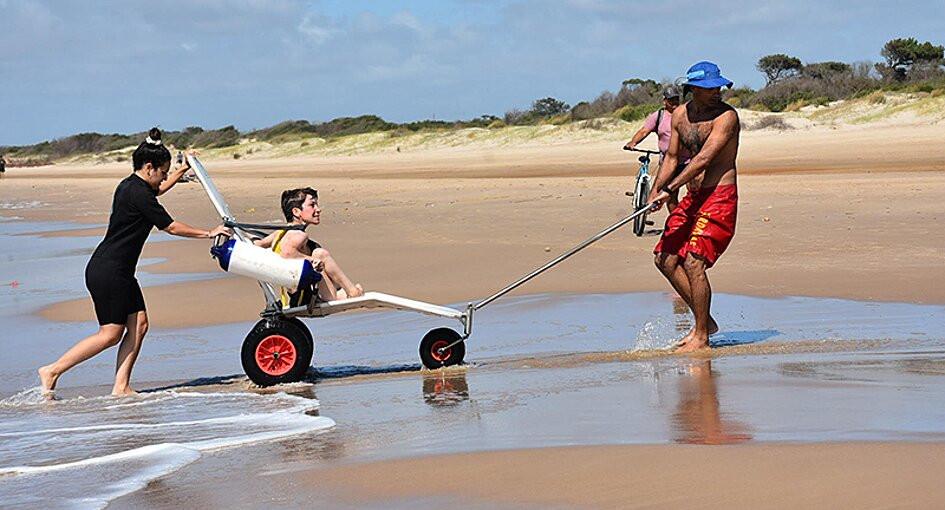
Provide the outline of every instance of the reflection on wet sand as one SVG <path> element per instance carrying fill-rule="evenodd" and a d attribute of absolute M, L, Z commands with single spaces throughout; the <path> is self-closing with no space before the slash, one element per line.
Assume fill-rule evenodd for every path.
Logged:
<path fill-rule="evenodd" d="M 425 403 L 435 407 L 447 407 L 454 406 L 469 399 L 469 390 L 466 375 L 466 369 L 454 371 L 440 370 L 431 371 L 423 374 L 423 398 Z"/>
<path fill-rule="evenodd" d="M 716 445 L 741 443 L 751 440 L 752 436 L 747 426 L 737 421 L 726 419 L 720 409 L 716 380 L 717 374 L 711 369 L 711 359 L 695 360 L 687 366 L 688 373 L 678 381 L 680 395 L 676 411 L 672 418 L 674 441 L 678 443 Z"/>
<path fill-rule="evenodd" d="M 672 303 L 675 322 L 675 332 L 687 334 L 693 326 L 689 308 L 685 301 L 678 296 L 673 296 L 673 300 Z"/>

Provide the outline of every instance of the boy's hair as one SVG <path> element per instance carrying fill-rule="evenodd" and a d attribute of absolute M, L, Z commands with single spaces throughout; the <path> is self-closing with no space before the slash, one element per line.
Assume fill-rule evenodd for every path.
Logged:
<path fill-rule="evenodd" d="M 281 197 L 281 208 L 287 222 L 293 221 L 293 208 L 302 208 L 307 196 L 311 195 L 316 201 L 318 197 L 317 190 L 310 187 L 306 187 L 287 190 L 283 191 Z"/>

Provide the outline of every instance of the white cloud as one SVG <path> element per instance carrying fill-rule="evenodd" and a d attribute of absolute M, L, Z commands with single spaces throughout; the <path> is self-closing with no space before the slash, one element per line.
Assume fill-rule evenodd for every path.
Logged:
<path fill-rule="evenodd" d="M 298 26 L 298 30 L 303 36 L 307 40 L 317 45 L 323 44 L 331 38 L 334 30 L 321 24 L 316 20 L 314 15 L 306 14 L 302 19 Z"/>

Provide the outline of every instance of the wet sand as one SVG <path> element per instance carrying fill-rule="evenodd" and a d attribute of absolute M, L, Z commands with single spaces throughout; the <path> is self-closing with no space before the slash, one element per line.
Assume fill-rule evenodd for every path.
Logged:
<path fill-rule="evenodd" d="M 297 485 L 310 495 L 328 493 L 351 505 L 381 506 L 389 502 L 434 501 L 470 506 L 588 508 L 933 508 L 945 502 L 945 487 L 938 483 L 938 475 L 945 466 L 945 444 L 853 444 L 724 446 L 709 449 L 690 446 L 607 446 L 576 448 L 556 448 L 464 454 L 418 459 L 406 459 L 312 471 L 297 478 Z M 303 503 L 305 495 L 296 493 L 292 500 Z M 869 469 L 852 468 L 868 464 Z"/>
<path fill-rule="evenodd" d="M 866 349 L 848 352 L 737 356 L 698 360 L 678 358 L 591 362 L 576 366 L 556 362 L 533 369 L 490 364 L 443 371 L 322 380 L 310 388 L 293 390 L 322 401 L 321 411 L 340 425 L 316 437 L 301 437 L 209 455 L 156 484 L 114 501 L 111 508 L 170 507 L 201 505 L 249 508 L 261 501 L 281 507 L 324 506 L 335 508 L 441 508 L 445 505 L 478 508 L 576 507 L 581 508 L 678 507 L 737 508 L 935 507 L 945 501 L 945 492 L 937 482 L 945 451 L 945 357 L 941 354 Z"/>

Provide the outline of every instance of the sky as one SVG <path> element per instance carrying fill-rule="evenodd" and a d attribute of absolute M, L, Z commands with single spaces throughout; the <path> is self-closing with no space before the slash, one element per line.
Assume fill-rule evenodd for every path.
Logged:
<path fill-rule="evenodd" d="M 350 0 L 85 0 L 0 0 L 0 145 L 28 144 L 82 132 L 142 132 L 155 124 L 171 131 L 195 125 L 211 129 L 233 124 L 242 131 L 269 126 L 284 120 L 305 119 L 314 122 L 371 113 L 398 122 L 425 119 L 463 119 L 527 108 L 537 98 L 552 96 L 572 104 L 592 99 L 605 90 L 616 91 L 627 77 L 670 79 L 681 76 L 694 61 L 713 60 L 736 85 L 763 86 L 764 78 L 754 67 L 760 56 L 784 52 L 806 61 L 881 61 L 880 50 L 888 39 L 911 36 L 945 45 L 945 1 L 941 0 L 662 0 L 658 1 L 566 0 L 420 0 L 411 2 Z"/>

